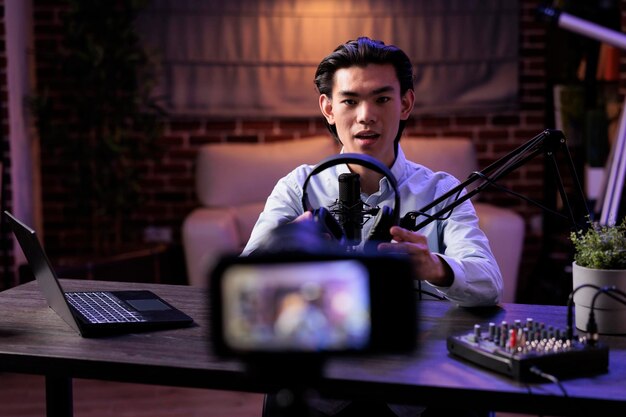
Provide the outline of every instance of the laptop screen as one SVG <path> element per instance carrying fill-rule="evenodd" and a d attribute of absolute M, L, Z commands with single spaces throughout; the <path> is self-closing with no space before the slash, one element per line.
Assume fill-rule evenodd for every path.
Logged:
<path fill-rule="evenodd" d="M 20 221 L 7 211 L 4 212 L 13 231 L 43 294 L 46 299 L 49 306 L 65 321 L 73 328 L 80 333 L 80 330 L 65 298 L 64 293 L 55 273 L 43 248 L 39 241 L 35 231 Z"/>

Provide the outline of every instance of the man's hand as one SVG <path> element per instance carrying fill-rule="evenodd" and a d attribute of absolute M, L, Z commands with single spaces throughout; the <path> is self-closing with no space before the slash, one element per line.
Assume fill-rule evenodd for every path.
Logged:
<path fill-rule="evenodd" d="M 292 223 L 305 222 L 315 222 L 314 216 L 312 211 L 305 211 L 305 212 L 297 217 L 293 220 L 292 219 Z M 330 241 L 334 239 L 333 238 L 331 234 L 320 231 L 321 233 L 321 237 L 326 240 Z"/>
<path fill-rule="evenodd" d="M 446 287 L 452 285 L 454 278 L 453 272 L 447 263 L 441 257 L 429 251 L 427 240 L 425 236 L 417 232 L 413 232 L 397 226 L 393 226 L 390 230 L 394 242 L 388 243 L 382 243 L 378 245 L 378 250 L 387 253 L 406 253 L 410 258 L 414 266 L 416 277 L 421 280 L 427 280 L 432 284 L 437 286 Z"/>
<path fill-rule="evenodd" d="M 313 219 L 313 213 L 310 211 L 305 211 L 304 213 L 300 215 L 291 222 L 309 221 L 312 221 Z"/>

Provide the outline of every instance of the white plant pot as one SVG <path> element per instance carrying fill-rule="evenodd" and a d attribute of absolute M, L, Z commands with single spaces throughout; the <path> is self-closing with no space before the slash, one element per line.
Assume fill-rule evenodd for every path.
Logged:
<path fill-rule="evenodd" d="M 600 294 L 596 299 L 594 311 L 599 334 L 622 334 L 626 335 L 626 305 L 623 304 L 604 294 Z M 599 287 L 614 286 L 625 292 L 626 292 L 626 270 L 614 270 L 592 269 L 580 266 L 573 262 L 573 288 L 575 289 L 585 284 L 591 284 Z M 593 298 L 597 291 L 593 287 L 579 289 L 574 296 L 576 328 L 581 331 L 586 331 Z"/>

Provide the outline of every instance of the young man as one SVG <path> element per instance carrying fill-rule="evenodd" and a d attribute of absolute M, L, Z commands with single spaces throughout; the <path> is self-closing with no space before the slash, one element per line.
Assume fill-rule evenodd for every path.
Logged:
<path fill-rule="evenodd" d="M 319 94 L 319 104 L 330 131 L 343 147 L 342 152 L 364 154 L 375 158 L 390 169 L 396 179 L 401 203 L 400 218 L 410 211 L 419 210 L 458 184 L 455 178 L 445 173 L 432 171 L 425 167 L 406 160 L 399 143 L 404 126 L 411 113 L 415 101 L 412 64 L 404 52 L 397 47 L 363 37 L 341 45 L 320 63 L 316 72 L 315 81 Z M 447 218 L 436 220 L 415 233 L 394 225 L 390 230 L 393 242 L 378 244 L 378 251 L 407 254 L 415 267 L 415 276 L 424 281 L 442 296 L 464 306 L 495 305 L 502 295 L 502 277 L 485 236 L 478 226 L 478 218 L 469 200 L 454 209 Z M 282 224 L 293 221 L 306 221 L 312 218 L 311 212 L 306 212 L 302 206 L 303 185 L 313 166 L 303 164 L 278 182 L 256 224 L 243 254 L 248 255 L 262 245 L 273 229 Z M 381 174 L 357 164 L 344 165 L 329 168 L 311 177 L 306 192 L 313 207 L 330 207 L 338 198 L 338 178 L 341 173 L 354 172 L 360 175 L 361 199 L 371 207 L 393 206 L 394 192 L 387 179 Z M 370 220 L 364 224 L 362 234 L 367 237 L 373 224 Z M 428 211 L 432 214 L 451 202 L 454 198 Z"/>

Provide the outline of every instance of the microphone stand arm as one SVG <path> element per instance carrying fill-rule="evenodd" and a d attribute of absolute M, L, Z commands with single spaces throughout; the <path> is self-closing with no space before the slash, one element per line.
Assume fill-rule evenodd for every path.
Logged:
<path fill-rule="evenodd" d="M 525 164 L 539 154 L 542 153 L 552 161 L 553 168 L 556 175 L 558 189 L 564 205 L 568 211 L 569 219 L 576 228 L 578 226 L 562 180 L 555 156 L 555 152 L 560 148 L 565 150 L 567 162 L 576 186 L 576 191 L 581 198 L 581 202 L 586 202 L 583 191 L 575 172 L 574 164 L 566 144 L 565 136 L 560 130 L 546 129 L 525 144 L 517 148 L 481 171 L 470 174 L 466 180 L 422 208 L 418 211 L 410 211 L 400 220 L 400 226 L 409 230 L 417 231 L 434 221 L 439 219 L 467 200 L 484 190 L 488 186 Z M 480 180 L 484 181 L 432 215 L 423 214 L 453 196 L 462 194 L 462 190 Z M 422 216 L 427 218 L 417 224 L 417 219 Z M 585 209 L 589 216 L 589 211 L 585 203 Z M 531 201 L 534 205 L 537 202 Z"/>

